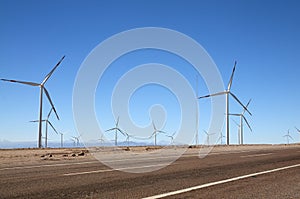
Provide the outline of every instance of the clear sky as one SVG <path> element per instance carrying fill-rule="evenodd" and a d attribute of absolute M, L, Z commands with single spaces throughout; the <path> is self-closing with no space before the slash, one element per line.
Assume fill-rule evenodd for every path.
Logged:
<path fill-rule="evenodd" d="M 244 142 L 248 144 L 257 143 L 286 143 L 284 136 L 289 128 L 295 143 L 300 141 L 300 135 L 296 133 L 294 126 L 300 127 L 300 98 L 299 85 L 300 63 L 300 5 L 299 1 L 241 1 L 237 0 L 215 1 L 167 1 L 63 1 L 15 1 L 1 0 L 0 5 L 0 78 L 4 78 L 40 82 L 62 56 L 66 55 L 65 59 L 46 84 L 61 119 L 57 122 L 53 114 L 51 121 L 60 132 L 67 132 L 65 140 L 70 140 L 70 136 L 77 135 L 72 112 L 72 95 L 75 78 L 81 64 L 89 53 L 102 41 L 117 33 L 135 28 L 150 27 L 161 27 L 176 30 L 191 37 L 203 46 L 217 65 L 226 86 L 235 61 L 238 61 L 232 89 L 244 104 L 252 97 L 249 108 L 253 116 L 245 115 L 254 131 L 250 132 L 245 125 Z M 28 86 L 4 82 L 0 82 L 0 144 L 4 141 L 37 141 L 37 125 L 27 121 L 38 119 L 39 89 Z M 172 134 L 178 126 L 178 102 L 168 90 L 153 85 L 141 88 L 133 96 L 130 106 L 131 116 L 136 123 L 143 126 L 150 124 L 148 110 L 154 103 L 163 105 L 168 116 L 164 129 Z M 171 65 L 189 79 L 191 85 L 195 88 L 195 72 L 191 69 L 182 68 L 185 62 L 162 52 L 148 50 L 131 54 L 126 58 L 118 60 L 120 64 L 128 64 L 128 69 L 136 64 L 143 64 L 153 62 Z M 96 93 L 96 113 L 104 130 L 114 126 L 114 118 L 110 109 L 109 97 L 114 87 L 113 83 L 122 75 L 116 66 L 107 71 L 106 83 L 102 85 L 107 93 Z M 210 117 L 210 100 L 199 100 L 200 114 L 200 123 L 199 130 L 201 142 L 204 138 L 203 130 L 207 130 Z M 231 120 L 231 142 L 237 144 L 237 127 Z M 209 92 L 200 76 L 199 95 L 205 95 Z M 240 112 L 242 108 L 230 99 L 230 112 Z M 59 141 L 59 136 L 49 131 L 49 138 L 53 141 Z M 49 110 L 49 104 L 44 97 L 44 117 Z M 108 139 L 114 139 L 112 135 L 107 134 Z"/>

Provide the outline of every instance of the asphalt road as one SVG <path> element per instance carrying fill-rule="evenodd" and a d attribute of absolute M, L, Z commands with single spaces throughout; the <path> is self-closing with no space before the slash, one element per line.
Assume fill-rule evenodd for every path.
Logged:
<path fill-rule="evenodd" d="M 91 158 L 59 161 L 41 161 L 34 164 L 15 165 L 7 166 L 0 165 L 0 198 L 148 198 L 159 198 L 163 197 L 170 198 L 288 198 L 300 198 L 300 146 L 296 147 L 276 148 L 261 150 L 250 149 L 252 150 L 235 151 L 213 152 L 204 158 L 200 159 L 195 151 L 189 152 L 172 164 L 157 171 L 145 173 L 139 173 L 135 174 L 121 171 L 116 171 Z M 164 163 L 163 158 L 139 160 L 134 165 L 134 161 L 127 161 L 124 157 L 124 161 L 119 161 L 128 169 L 136 170 L 143 166 L 152 167 L 158 166 Z M 144 160 L 145 164 L 141 164 Z M 127 166 L 125 162 L 129 162 Z"/>

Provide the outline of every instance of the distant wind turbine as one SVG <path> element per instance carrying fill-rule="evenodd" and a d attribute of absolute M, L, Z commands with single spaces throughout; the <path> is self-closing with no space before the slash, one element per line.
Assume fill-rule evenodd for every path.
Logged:
<path fill-rule="evenodd" d="M 169 144 L 173 145 L 174 143 L 174 135 L 176 134 L 176 130 L 172 135 L 165 135 L 171 139 L 171 143 Z"/>
<path fill-rule="evenodd" d="M 228 85 L 227 90 L 220 92 L 203 96 L 202 97 L 198 97 L 198 99 L 205 98 L 213 97 L 214 96 L 225 95 L 226 97 L 226 114 L 225 112 L 226 118 L 226 129 L 227 145 L 231 144 L 230 143 L 229 122 L 229 96 L 231 95 L 246 111 L 251 115 L 252 115 L 249 111 L 235 95 L 230 91 L 232 84 L 234 74 L 237 62 L 235 61 L 233 69 Z"/>
<path fill-rule="evenodd" d="M 41 148 L 42 146 L 42 118 L 43 100 L 43 93 L 44 91 L 55 113 L 58 120 L 59 120 L 59 117 L 57 113 L 53 103 L 50 97 L 50 95 L 46 88 L 45 89 L 45 84 L 51 76 L 56 69 L 58 67 L 65 57 L 64 55 L 60 60 L 50 72 L 49 72 L 41 83 L 37 83 L 24 81 L 13 80 L 5 79 L 1 79 L 2 81 L 6 81 L 10 82 L 23 84 L 31 86 L 40 87 L 40 96 L 39 98 L 40 102 L 39 115 L 39 119 L 38 138 L 38 148 Z"/>
<path fill-rule="evenodd" d="M 223 145 L 223 138 L 225 138 L 225 137 L 222 133 L 222 131 L 218 139 L 218 142 L 221 141 L 221 145 Z"/>
<path fill-rule="evenodd" d="M 216 134 L 214 133 L 208 133 L 208 132 L 204 130 L 204 134 L 205 133 L 207 137 L 206 138 L 207 145 L 210 145 L 210 141 L 209 143 L 210 139 L 209 141 L 210 136 Z"/>
<path fill-rule="evenodd" d="M 288 138 L 287 139 L 287 144 L 289 144 L 289 139 L 292 139 L 293 140 L 292 136 L 290 135 L 290 131 L 288 129 L 288 133 L 283 136 L 284 137 Z"/>
<path fill-rule="evenodd" d="M 125 132 L 124 132 L 126 137 L 127 147 L 129 147 L 130 139 L 130 137 L 134 137 L 129 134 Z"/>
<path fill-rule="evenodd" d="M 157 143 L 157 134 L 161 133 L 166 134 L 167 134 L 167 133 L 161 130 L 158 130 L 155 125 L 153 121 L 152 123 L 154 130 L 151 136 L 151 137 L 154 136 L 154 144 L 156 147 Z"/>
<path fill-rule="evenodd" d="M 115 122 L 115 127 L 107 130 L 104 132 L 115 131 L 115 146 L 119 145 L 118 144 L 117 140 L 118 138 L 118 132 L 122 133 L 121 134 L 125 136 L 125 134 L 119 127 L 119 118 L 118 116 L 116 123 Z"/>
<path fill-rule="evenodd" d="M 242 144 L 243 146 L 243 121 L 245 121 L 247 125 L 251 132 L 252 132 L 252 130 L 245 116 L 244 116 L 246 109 L 243 109 L 242 113 L 238 114 L 230 114 L 228 115 L 236 116 L 240 117 L 239 132 L 239 144 Z M 250 99 L 247 104 L 246 107 L 247 109 L 251 101 L 251 99 Z"/>
<path fill-rule="evenodd" d="M 80 139 L 81 135 L 77 136 L 72 136 L 73 140 L 76 141 L 76 146 L 78 147 L 80 144 L 79 137 Z"/>
<path fill-rule="evenodd" d="M 45 148 L 47 148 L 48 138 L 48 123 L 57 135 L 58 133 L 57 131 L 49 120 L 49 118 L 52 112 L 53 108 L 52 107 L 48 114 L 46 119 L 42 120 L 42 122 L 46 122 L 45 135 Z M 39 120 L 35 120 L 33 121 L 29 121 L 32 122 L 39 122 Z"/>
<path fill-rule="evenodd" d="M 73 141 L 73 147 L 77 146 L 76 145 L 76 139 L 72 137 L 70 140 Z"/>
<path fill-rule="evenodd" d="M 98 139 L 101 143 L 102 144 L 103 144 L 105 140 L 103 135 L 100 135 L 102 136 Z"/>

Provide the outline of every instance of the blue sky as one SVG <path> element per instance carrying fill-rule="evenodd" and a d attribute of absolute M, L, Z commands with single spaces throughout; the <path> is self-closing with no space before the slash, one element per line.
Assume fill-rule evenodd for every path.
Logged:
<path fill-rule="evenodd" d="M 298 57 L 300 52 L 300 18 L 298 1 L 239 1 L 229 0 L 227 1 L 69 1 L 0 1 L 0 22 L 1 26 L 0 39 L 0 78 L 5 78 L 40 82 L 62 56 L 66 54 L 66 58 L 56 71 L 46 85 L 57 108 L 62 121 L 56 121 L 52 115 L 51 120 L 57 129 L 62 132 L 67 132 L 66 138 L 77 134 L 72 114 L 72 95 L 75 78 L 81 64 L 89 53 L 101 42 L 113 35 L 133 28 L 150 27 L 161 27 L 175 30 L 187 35 L 201 44 L 215 61 L 226 86 L 235 60 L 239 61 L 237 67 L 232 87 L 232 91 L 245 103 L 252 97 L 252 101 L 249 107 L 254 116 L 246 116 L 253 129 L 252 133 L 245 127 L 244 139 L 245 143 L 285 143 L 283 136 L 289 128 L 295 141 L 300 141 L 300 136 L 295 131 L 294 126 L 300 126 L 300 98 L 299 85 L 300 61 Z M 0 140 L 19 141 L 33 141 L 37 139 L 37 125 L 27 122 L 38 118 L 38 99 L 39 89 L 0 81 Z M 147 125 L 151 122 L 147 111 L 151 104 L 163 104 L 169 117 L 163 130 L 174 133 L 178 125 L 178 104 L 171 92 L 156 86 L 148 86 L 141 89 L 135 93 L 130 105 L 131 115 L 138 125 Z M 181 72 L 194 87 L 195 71 L 188 66 L 183 67 L 184 61 L 165 53 L 150 50 L 131 54 L 123 59 L 118 60 L 120 64 L 127 64 L 127 70 L 135 64 L 142 64 L 150 62 L 165 63 Z M 96 93 L 96 107 L 97 115 L 104 128 L 113 127 L 114 119 L 108 107 L 108 98 L 116 78 L 122 75 L 114 66 L 107 73 L 107 81 L 103 89 L 107 92 L 102 99 L 102 93 Z M 200 100 L 199 104 L 200 110 L 200 137 L 203 141 L 203 131 L 208 128 L 210 116 L 210 100 Z M 231 121 L 231 143 L 237 143 L 237 128 Z M 200 76 L 199 95 L 204 95 L 209 92 Z M 231 112 L 240 112 L 241 108 L 231 99 Z M 58 136 L 50 132 L 50 139 L 59 141 Z M 44 116 L 50 107 L 45 99 Z M 112 135 L 107 135 L 112 140 Z"/>

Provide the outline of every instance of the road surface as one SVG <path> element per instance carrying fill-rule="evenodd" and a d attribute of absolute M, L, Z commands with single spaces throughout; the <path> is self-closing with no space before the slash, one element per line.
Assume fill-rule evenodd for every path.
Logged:
<path fill-rule="evenodd" d="M 83 158 L 75 158 L 71 160 L 42 160 L 35 162 L 6 164 L 0 164 L 0 198 L 123 198 L 213 198 L 300 198 L 300 145 L 291 147 L 286 146 L 276 147 L 269 147 L 265 149 L 258 149 L 254 146 L 246 150 L 228 150 L 212 152 L 204 158 L 199 158 L 197 149 L 191 149 L 174 163 L 157 171 L 136 174 L 115 170 L 108 167 L 91 157 Z M 130 160 L 118 160 L 127 170 L 136 170 L 144 166 L 153 167 L 160 166 L 164 163 L 163 159 L 168 157 L 156 158 L 158 159 Z"/>

